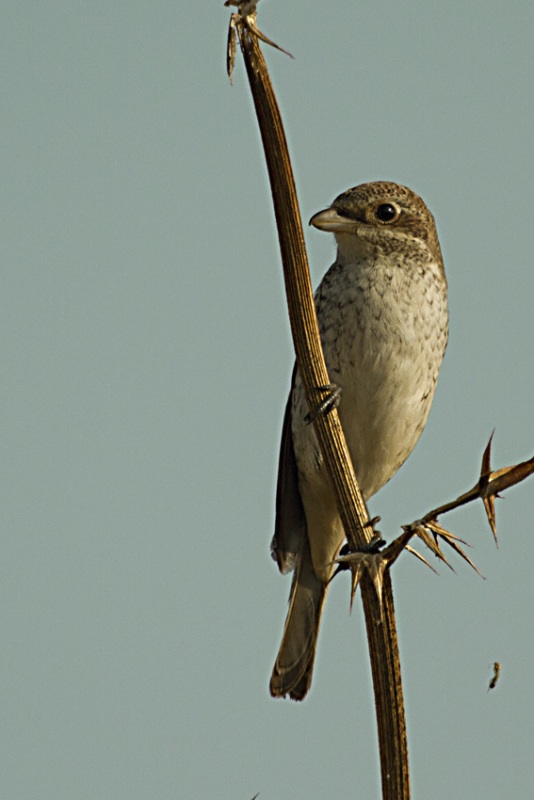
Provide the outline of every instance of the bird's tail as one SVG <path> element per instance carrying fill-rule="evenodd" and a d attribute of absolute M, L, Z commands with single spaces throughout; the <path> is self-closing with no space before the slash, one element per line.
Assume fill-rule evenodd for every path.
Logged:
<path fill-rule="evenodd" d="M 322 609 L 327 591 L 327 583 L 318 579 L 314 571 L 307 536 L 300 552 L 290 595 L 289 607 L 280 648 L 273 670 L 270 685 L 270 692 L 273 697 L 282 697 L 288 694 L 295 700 L 302 700 L 310 688 Z"/>

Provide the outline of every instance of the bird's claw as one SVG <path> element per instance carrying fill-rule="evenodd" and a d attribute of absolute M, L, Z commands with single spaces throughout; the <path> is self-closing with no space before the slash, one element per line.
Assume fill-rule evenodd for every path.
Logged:
<path fill-rule="evenodd" d="M 339 406 L 342 390 L 340 386 L 334 383 L 323 386 L 316 387 L 316 391 L 328 392 L 327 396 L 323 399 L 317 408 L 313 412 L 309 412 L 305 417 L 304 420 L 307 425 L 311 424 L 316 419 L 322 415 L 326 416 Z"/>

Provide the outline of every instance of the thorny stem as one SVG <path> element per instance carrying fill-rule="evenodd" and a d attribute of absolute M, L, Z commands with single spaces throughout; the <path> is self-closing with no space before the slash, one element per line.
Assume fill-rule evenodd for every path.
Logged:
<path fill-rule="evenodd" d="M 232 15 L 231 26 L 237 33 L 244 59 L 262 138 L 270 180 L 284 271 L 290 319 L 298 365 L 311 414 L 325 397 L 316 389 L 330 384 L 322 353 L 296 191 L 282 121 L 264 59 L 260 49 L 254 10 L 251 14 L 238 13 Z M 383 800 L 408 800 L 410 794 L 406 729 L 392 589 L 390 577 L 386 570 L 379 594 L 368 574 L 362 575 L 361 590 L 366 622 L 373 678 L 381 760 Z M 326 416 L 319 414 L 313 420 L 321 449 L 336 496 L 340 515 L 351 551 L 361 549 L 372 539 L 373 533 L 365 503 L 358 487 L 336 409 Z"/>

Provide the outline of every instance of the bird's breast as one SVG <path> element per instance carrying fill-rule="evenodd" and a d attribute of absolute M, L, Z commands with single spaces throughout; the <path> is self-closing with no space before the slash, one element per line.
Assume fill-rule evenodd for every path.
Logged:
<path fill-rule="evenodd" d="M 427 263 L 424 268 L 407 270 L 395 264 L 341 266 L 336 264 L 326 275 L 316 295 L 317 313 L 325 357 L 331 381 L 341 387 L 340 418 L 361 487 L 365 497 L 371 496 L 395 473 L 414 447 L 426 422 L 447 340 L 446 285 L 441 281 L 437 264 Z M 302 424 L 307 408 L 298 375 L 293 400 L 293 430 L 295 450 L 300 473 L 313 481 L 321 467 L 321 458 L 313 429 Z"/>

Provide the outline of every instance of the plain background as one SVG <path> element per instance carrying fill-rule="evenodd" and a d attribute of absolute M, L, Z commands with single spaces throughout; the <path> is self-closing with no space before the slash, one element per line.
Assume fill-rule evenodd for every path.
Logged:
<path fill-rule="evenodd" d="M 293 358 L 268 183 L 240 54 L 231 87 L 224 71 L 228 11 L 220 2 L 96 1 L 4 2 L 1 12 L 2 148 L 2 252 L 0 325 L 2 471 L 0 485 L 0 795 L 7 800 L 169 800 L 173 799 L 278 800 L 379 797 L 380 785 L 371 684 L 360 602 L 349 617 L 349 578 L 337 578 L 328 599 L 311 695 L 302 705 L 270 699 L 267 686 L 287 607 L 289 580 L 280 576 L 269 556 L 279 435 Z M 408 521 L 474 485 L 486 442 L 495 427 L 494 466 L 506 466 L 533 454 L 534 140 L 534 6 L 529 2 L 288 2 L 265 0 L 259 6 L 259 27 L 296 57 L 264 48 L 286 123 L 305 222 L 343 190 L 367 180 L 391 178 L 420 192 L 436 216 L 450 285 L 451 337 L 426 433 L 403 469 L 370 504 L 388 540 Z M 486 581 L 453 557 L 456 574 L 441 566 L 439 578 L 406 554 L 393 570 L 407 708 L 414 799 L 530 800 L 533 789 L 534 646 L 532 636 L 534 482 L 526 482 L 498 502 L 499 551 L 478 505 L 441 520 L 473 544 L 472 554 Z M 315 285 L 334 257 L 333 237 L 306 229 Z M 487 690 L 493 660 L 504 665 L 496 691 Z"/>

